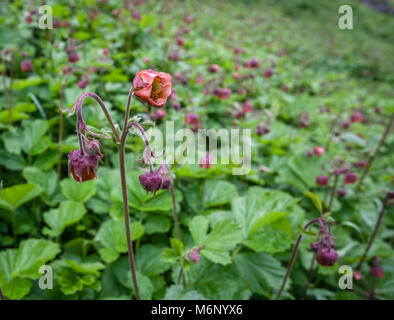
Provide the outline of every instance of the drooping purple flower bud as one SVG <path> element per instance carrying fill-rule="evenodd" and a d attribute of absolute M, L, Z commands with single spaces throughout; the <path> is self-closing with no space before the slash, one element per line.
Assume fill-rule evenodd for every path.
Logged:
<path fill-rule="evenodd" d="M 321 186 L 325 186 L 329 185 L 329 176 L 326 176 L 320 175 L 316 177 L 316 184 Z"/>
<path fill-rule="evenodd" d="M 29 72 L 32 71 L 32 62 L 29 60 L 26 59 L 22 61 L 20 66 L 21 70 L 21 71 L 25 72 Z"/>
<path fill-rule="evenodd" d="M 376 277 L 381 278 L 384 276 L 384 269 L 380 266 L 372 266 L 370 267 L 370 271 L 372 275 L 372 276 Z"/>
<path fill-rule="evenodd" d="M 334 249 L 330 248 L 321 248 L 318 252 L 316 258 L 317 263 L 324 266 L 333 266 L 337 260 L 338 259 L 338 255 L 336 251 Z"/>
<path fill-rule="evenodd" d="M 80 58 L 77 52 L 76 51 L 72 51 L 68 53 L 68 60 L 70 63 L 74 63 L 79 61 Z"/>
<path fill-rule="evenodd" d="M 151 192 L 155 195 L 156 192 L 161 188 L 163 177 L 161 173 L 157 170 L 153 172 L 148 172 L 140 175 L 139 178 L 140 183 L 143 188 L 147 191 L 147 193 Z"/>
<path fill-rule="evenodd" d="M 88 143 L 85 147 L 85 153 L 82 155 L 79 149 L 71 151 L 68 156 L 68 168 L 69 174 L 71 173 L 76 181 L 82 182 L 94 179 L 96 176 L 98 164 L 98 160 L 103 157 L 100 151 L 99 144 L 98 140 L 94 139 Z"/>
<path fill-rule="evenodd" d="M 347 184 L 352 184 L 356 182 L 357 180 L 357 174 L 355 173 L 346 173 L 344 182 Z"/>
<path fill-rule="evenodd" d="M 339 189 L 337 192 L 338 196 L 341 198 L 343 198 L 347 193 L 347 191 L 343 189 Z"/>
<path fill-rule="evenodd" d="M 198 248 L 189 253 L 189 255 L 190 259 L 196 263 L 198 263 L 198 262 L 200 258 L 200 253 L 199 255 L 200 249 Z"/>

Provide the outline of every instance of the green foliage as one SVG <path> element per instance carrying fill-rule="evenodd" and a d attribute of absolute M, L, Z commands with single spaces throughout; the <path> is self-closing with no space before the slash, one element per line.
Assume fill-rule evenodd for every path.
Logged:
<path fill-rule="evenodd" d="M 318 240 L 320 230 L 314 225 L 303 231 L 304 224 L 324 213 L 331 222 L 338 259 L 333 268 L 315 264 L 307 294 L 307 299 L 365 299 L 365 286 L 356 281 L 354 291 L 338 290 L 338 266 L 346 264 L 356 267 L 374 230 L 387 191 L 392 189 L 394 135 L 389 134 L 366 175 L 360 192 L 356 194 L 356 184 L 348 184 L 339 176 L 338 187 L 347 191 L 343 198 L 332 192 L 334 159 L 344 159 L 341 165 L 361 177 L 364 168 L 356 165 L 374 152 L 394 111 L 392 62 L 394 22 L 391 16 L 377 11 L 374 4 L 351 0 L 354 25 L 352 30 L 338 30 L 340 0 L 244 1 L 177 1 L 169 7 L 159 1 L 149 0 L 132 10 L 141 14 L 141 20 L 134 19 L 121 1 L 77 0 L 73 9 L 66 0 L 52 1 L 53 15 L 62 23 L 49 32 L 37 32 L 37 14 L 30 25 L 23 17 L 38 1 L 7 1 L 1 12 L 0 51 L 10 50 L 1 63 L 0 100 L 0 287 L 6 299 L 136 299 L 132 280 L 125 230 L 118 150 L 105 115 L 92 98 L 83 102 L 83 118 L 94 133 L 104 135 L 99 139 L 102 154 L 95 179 L 81 183 L 74 180 L 68 169 L 67 154 L 79 147 L 75 115 L 60 117 L 59 107 L 71 108 L 83 92 L 94 92 L 102 98 L 117 128 L 122 128 L 127 97 L 133 78 L 139 70 L 153 69 L 171 74 L 175 94 L 166 102 L 164 119 L 155 119 L 158 110 L 131 99 L 130 119 L 137 115 L 141 122 L 162 132 L 164 145 L 154 135 L 148 138 L 156 155 L 164 154 L 154 165 L 154 169 L 171 154 L 167 141 L 168 129 L 166 120 L 174 120 L 174 134 L 180 129 L 192 129 L 185 119 L 187 113 L 197 113 L 202 129 L 251 129 L 251 168 L 247 175 L 233 175 L 233 169 L 240 166 L 232 156 L 228 164 L 222 162 L 223 136 L 218 139 L 217 162 L 205 169 L 198 164 L 176 162 L 169 167 L 174 180 L 175 204 L 180 226 L 180 239 L 175 226 L 171 191 L 162 189 L 154 195 L 142 189 L 139 177 L 148 167 L 140 163 L 145 147 L 136 129 L 126 138 L 126 171 L 131 230 L 139 287 L 143 299 L 274 299 L 281 285 L 297 236 L 303 235 L 292 271 L 282 296 L 287 299 L 303 299 L 311 260 L 310 242 Z M 369 268 L 375 256 L 379 256 L 385 275 L 375 281 L 375 299 L 394 299 L 393 206 L 388 206 L 373 244 L 360 271 L 368 285 L 373 281 Z M 54 290 L 37 289 L 42 265 L 53 267 Z M 69 64 L 66 49 L 75 38 L 80 61 Z M 229 149 L 242 159 L 247 155 L 230 136 Z M 215 88 L 229 88 L 231 92 L 229 99 L 220 99 L 212 94 Z M 316 185 L 317 175 L 330 175 L 330 185 L 323 187 Z M 32 71 L 25 72 L 19 67 L 24 58 L 32 61 Z M 195 144 L 209 146 L 215 139 L 209 134 Z M 355 110 L 363 114 L 364 121 L 355 123 L 350 121 Z M 259 67 L 254 69 L 243 66 L 252 58 L 258 59 Z M 316 146 L 325 147 L 325 152 L 320 157 L 312 152 Z M 252 112 L 240 112 L 246 100 L 252 105 Z M 189 24 L 182 20 L 186 13 L 197 19 Z M 218 64 L 220 69 L 216 74 L 208 70 L 211 64 Z M 167 59 L 175 50 L 179 53 L 179 61 Z M 82 89 L 77 83 L 86 77 L 89 85 Z M 75 72 L 66 76 L 63 69 L 71 66 Z M 268 67 L 274 72 L 271 77 L 263 76 Z M 120 18 L 112 13 L 115 8 L 122 10 Z M 181 36 L 186 44 L 178 45 L 175 40 Z M 198 150 L 196 160 L 206 155 Z M 265 134 L 256 132 L 262 125 Z M 175 141 L 175 149 L 183 142 Z"/>

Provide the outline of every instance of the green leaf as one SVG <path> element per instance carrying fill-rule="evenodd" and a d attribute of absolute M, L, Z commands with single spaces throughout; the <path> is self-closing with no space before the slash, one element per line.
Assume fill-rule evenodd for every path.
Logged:
<path fill-rule="evenodd" d="M 98 275 L 101 273 L 98 271 L 105 269 L 105 265 L 101 263 L 97 262 L 87 262 L 79 263 L 75 261 L 66 259 L 65 261 L 73 270 L 79 274 L 91 274 Z"/>
<path fill-rule="evenodd" d="M 169 218 L 160 216 L 151 216 L 146 219 L 146 221 L 143 226 L 144 226 L 145 232 L 147 234 L 161 233 L 165 233 L 169 231 L 171 226 L 171 223 Z"/>
<path fill-rule="evenodd" d="M 234 224 L 231 220 L 227 219 L 217 223 L 209 234 L 205 242 L 207 248 L 228 250 L 233 249 L 242 239 L 242 230 L 239 226 Z"/>
<path fill-rule="evenodd" d="M 96 187 L 97 181 L 95 180 L 86 181 L 81 183 L 72 178 L 68 178 L 61 181 L 60 183 L 62 191 L 66 198 L 70 200 L 83 203 L 87 201 L 96 194 Z"/>
<path fill-rule="evenodd" d="M 2 285 L 2 288 L 3 294 L 13 300 L 18 300 L 22 298 L 27 295 L 30 291 L 32 285 L 32 281 L 28 279 L 16 278 L 15 278 L 6 283 L 6 284 Z"/>
<path fill-rule="evenodd" d="M 286 193 L 281 191 L 265 189 L 258 187 L 250 187 L 246 197 L 239 197 L 232 200 L 232 212 L 237 224 L 241 226 L 243 230 L 244 238 L 246 238 L 251 234 L 258 231 L 259 229 L 276 221 L 292 213 L 294 205 L 299 201 Z"/>
<path fill-rule="evenodd" d="M 287 232 L 280 229 L 276 228 L 272 225 L 267 225 L 259 230 L 259 231 L 250 235 L 243 243 L 245 245 L 251 249 L 257 252 L 262 252 L 275 253 L 282 252 L 286 250 L 291 246 L 292 240 L 291 236 Z"/>
<path fill-rule="evenodd" d="M 310 198 L 315 206 L 319 212 L 322 212 L 323 208 L 322 204 L 320 200 L 317 195 L 312 193 L 309 191 L 305 191 L 304 194 Z"/>
<path fill-rule="evenodd" d="M 23 134 L 23 148 L 26 153 L 30 155 L 35 155 L 40 154 L 46 150 L 50 146 L 51 142 L 49 137 L 44 137 L 49 128 L 48 121 L 44 120 L 35 120 L 33 121 L 29 121 L 26 125 Z"/>
<path fill-rule="evenodd" d="M 195 245 L 198 246 L 202 245 L 202 244 L 205 239 L 209 227 L 209 223 L 208 219 L 202 216 L 198 216 L 193 218 L 189 224 L 189 229 L 193 238 Z"/>
<path fill-rule="evenodd" d="M 83 288 L 83 282 L 81 277 L 71 268 L 62 268 L 56 272 L 56 278 L 62 292 L 67 295 L 70 295 L 82 290 Z"/>
<path fill-rule="evenodd" d="M 140 247 L 136 254 L 136 266 L 137 270 L 141 272 L 143 275 L 150 276 L 156 276 L 165 272 L 170 268 L 170 264 L 162 260 L 162 256 L 164 252 L 164 249 L 148 244 Z"/>
<path fill-rule="evenodd" d="M 52 195 L 55 191 L 57 184 L 57 176 L 55 171 L 53 170 L 46 172 L 34 167 L 27 167 L 25 168 L 24 168 L 22 173 L 23 177 L 27 180 L 27 182 L 41 186 L 44 189 L 48 196 Z"/>
<path fill-rule="evenodd" d="M 167 248 L 165 248 L 163 255 L 163 259 L 164 261 L 172 263 L 178 260 L 182 256 L 184 248 L 184 246 L 182 242 L 175 238 L 170 238 L 170 241 L 171 249 Z"/>
<path fill-rule="evenodd" d="M 167 288 L 166 294 L 165 295 L 164 300 L 206 300 L 206 298 L 196 290 L 187 290 L 182 287 L 184 286 L 176 285 L 172 285 L 171 287 Z"/>
<path fill-rule="evenodd" d="M 200 251 L 203 256 L 215 263 L 219 263 L 225 265 L 231 262 L 231 259 L 228 250 L 233 249 L 236 245 L 242 241 L 242 231 L 241 227 L 235 224 L 231 220 L 228 219 L 217 222 L 205 240 L 203 249 Z"/>
<path fill-rule="evenodd" d="M 114 220 L 110 219 L 103 223 L 100 228 L 98 232 L 98 238 L 105 248 L 110 249 L 113 251 L 120 253 L 124 253 L 128 251 L 127 249 L 126 234 L 125 228 L 123 220 Z M 132 241 L 139 239 L 144 233 L 144 228 L 140 222 L 135 222 L 131 224 L 131 231 Z M 104 254 L 108 254 L 107 250 Z M 114 256 L 114 254 L 111 255 Z"/>
<path fill-rule="evenodd" d="M 3 189 L 0 195 L 0 207 L 13 212 L 22 205 L 27 202 L 33 199 L 42 193 L 43 189 L 38 186 L 34 184 L 22 184 L 18 185 Z"/>
<path fill-rule="evenodd" d="M 234 198 L 238 196 L 237 192 L 236 187 L 232 184 L 226 181 L 211 180 L 207 180 L 204 187 L 204 192 L 203 203 L 206 208 L 213 207 L 225 204 L 230 202 Z"/>
<path fill-rule="evenodd" d="M 67 200 L 61 203 L 58 209 L 52 209 L 44 214 L 44 220 L 50 229 L 44 227 L 43 233 L 48 235 L 51 237 L 56 237 L 61 235 L 66 227 L 76 223 L 82 219 L 86 212 L 86 209 L 82 203 Z"/>
<path fill-rule="evenodd" d="M 33 279 L 36 279 L 40 277 L 40 275 L 38 271 L 40 267 L 48 261 L 52 259 L 60 252 L 60 248 L 58 244 L 47 240 L 39 239 L 31 239 L 22 241 L 18 249 L 15 262 L 15 267 L 12 274 Z"/>
<path fill-rule="evenodd" d="M 235 265 L 239 271 L 241 278 L 248 282 L 254 292 L 265 296 L 269 298 L 272 294 L 271 290 L 273 289 L 277 291 L 280 288 L 286 269 L 281 266 L 280 262 L 271 256 L 263 253 L 239 253 L 234 258 Z M 286 286 L 288 288 L 290 282 L 289 279 Z"/>

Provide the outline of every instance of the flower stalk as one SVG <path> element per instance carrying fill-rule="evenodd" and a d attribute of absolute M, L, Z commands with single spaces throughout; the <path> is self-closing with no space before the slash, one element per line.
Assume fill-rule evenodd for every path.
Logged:
<path fill-rule="evenodd" d="M 385 211 L 390 199 L 389 194 L 387 194 L 382 207 L 379 214 L 374 230 L 370 238 L 367 246 L 361 259 L 358 264 L 356 268 L 356 270 L 360 270 L 362 265 L 366 259 L 368 253 L 375 239 L 382 221 Z"/>
<path fill-rule="evenodd" d="M 295 259 L 298 249 L 300 243 L 303 235 L 300 233 L 297 238 L 291 257 L 286 273 L 279 291 L 276 298 L 277 300 L 281 298 L 282 293 L 292 269 Z M 319 217 L 308 222 L 303 228 L 305 230 L 311 225 L 315 223 L 320 221 L 321 217 Z"/>
<path fill-rule="evenodd" d="M 377 147 L 376 148 L 374 152 L 369 158 L 366 167 L 365 167 L 356 187 L 355 192 L 357 193 L 359 192 L 365 177 L 368 173 L 371 166 L 373 162 L 376 158 L 380 149 L 383 145 L 391 129 L 394 119 L 394 113 L 393 113 L 390 118 L 390 119 L 382 136 Z"/>

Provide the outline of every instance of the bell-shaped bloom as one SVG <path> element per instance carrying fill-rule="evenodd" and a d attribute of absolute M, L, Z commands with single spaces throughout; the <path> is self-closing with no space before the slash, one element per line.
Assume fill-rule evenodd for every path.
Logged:
<path fill-rule="evenodd" d="M 77 52 L 76 51 L 72 51 L 68 53 L 68 60 L 70 63 L 74 63 L 79 61 L 80 58 Z"/>
<path fill-rule="evenodd" d="M 99 144 L 98 140 L 94 139 L 85 146 L 85 153 L 81 155 L 81 151 L 79 149 L 71 151 L 68 156 L 68 168 L 69 174 L 71 173 L 76 181 L 82 182 L 94 179 L 96 176 L 98 164 L 98 160 L 103 157 L 100 151 Z"/>
<path fill-rule="evenodd" d="M 25 72 L 29 72 L 32 71 L 32 62 L 29 60 L 26 59 L 22 61 L 20 66 L 21 70 L 21 71 Z"/>
<path fill-rule="evenodd" d="M 333 266 L 337 260 L 338 259 L 338 255 L 336 251 L 334 249 L 330 248 L 321 248 L 318 252 L 316 256 L 316 260 L 320 265 L 327 266 Z"/>
<path fill-rule="evenodd" d="M 318 146 L 314 148 L 314 151 L 315 155 L 320 156 L 323 154 L 324 154 L 325 150 L 325 148 Z"/>
<path fill-rule="evenodd" d="M 185 122 L 186 124 L 197 125 L 199 122 L 199 116 L 195 113 L 188 113 L 187 115 L 186 113 Z"/>
<path fill-rule="evenodd" d="M 363 122 L 364 118 L 363 114 L 357 111 L 353 113 L 350 118 L 351 122 L 361 122 L 359 123 Z"/>
<path fill-rule="evenodd" d="M 198 263 L 198 262 L 200 258 L 200 253 L 199 255 L 200 249 L 198 248 L 189 253 L 189 257 L 193 262 Z"/>
<path fill-rule="evenodd" d="M 380 266 L 371 266 L 370 269 L 371 274 L 375 277 L 382 278 L 384 275 L 384 269 Z"/>
<path fill-rule="evenodd" d="M 270 68 L 269 68 L 265 70 L 263 76 L 266 78 L 271 78 L 273 74 L 273 70 Z"/>
<path fill-rule="evenodd" d="M 354 173 L 348 172 L 350 173 L 346 173 L 344 181 L 347 184 L 352 184 L 356 182 L 357 180 L 357 175 L 358 174 Z"/>
<path fill-rule="evenodd" d="M 320 175 L 316 177 L 316 184 L 321 186 L 325 186 L 329 185 L 329 176 L 326 176 Z"/>
<path fill-rule="evenodd" d="M 154 195 L 160 188 L 161 188 L 162 184 L 163 177 L 160 171 L 156 169 L 156 171 L 144 173 L 139 176 L 139 180 L 142 187 L 148 192 L 153 192 Z"/>
<path fill-rule="evenodd" d="M 133 81 L 133 86 L 134 94 L 139 101 L 145 102 L 154 107 L 159 108 L 163 106 L 166 102 L 171 93 L 171 75 L 162 72 L 158 72 L 151 70 L 144 70 L 137 73 Z"/>

